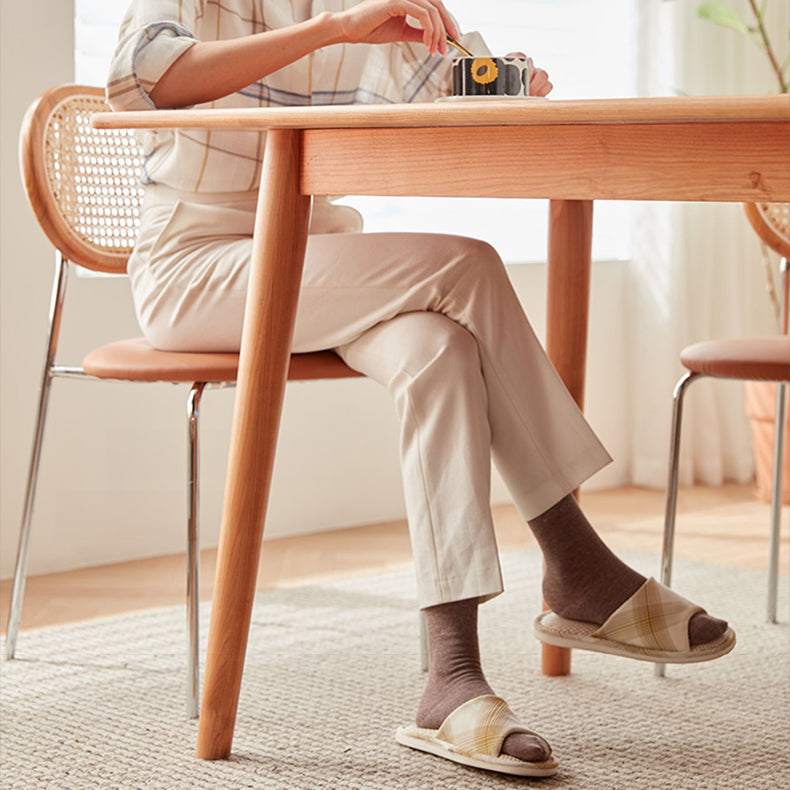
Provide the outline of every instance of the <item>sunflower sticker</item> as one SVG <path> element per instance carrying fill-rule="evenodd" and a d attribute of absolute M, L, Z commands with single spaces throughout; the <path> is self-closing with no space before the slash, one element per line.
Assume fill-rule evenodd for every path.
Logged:
<path fill-rule="evenodd" d="M 480 97 L 509 96 L 507 97 L 528 96 L 529 66 L 527 57 L 510 57 L 500 58 L 489 56 L 485 57 L 466 57 L 454 59 L 452 70 L 452 96 Z"/>
<path fill-rule="evenodd" d="M 475 58 L 472 64 L 471 72 L 473 80 L 478 84 L 485 85 L 492 83 L 497 79 L 499 72 L 498 67 L 492 58 Z"/>

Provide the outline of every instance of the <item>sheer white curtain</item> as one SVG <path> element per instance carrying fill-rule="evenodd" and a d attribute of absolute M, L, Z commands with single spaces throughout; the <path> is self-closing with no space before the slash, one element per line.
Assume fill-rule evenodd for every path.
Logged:
<path fill-rule="evenodd" d="M 658 487 L 665 485 L 672 389 L 682 372 L 677 356 L 684 345 L 699 340 L 774 331 L 770 306 L 764 291 L 759 245 L 737 204 L 638 204 L 634 211 L 633 256 L 629 271 L 629 345 L 631 365 L 631 476 L 634 483 Z M 773 93 L 776 89 L 762 55 L 753 44 L 734 31 L 714 26 L 696 17 L 697 0 L 639 0 L 636 26 L 638 83 L 640 95 Z M 734 383 L 704 381 L 696 384 L 687 400 L 681 463 L 681 483 L 719 484 L 724 480 L 748 481 L 753 470 L 748 424 L 744 415 L 742 386 Z M 786 49 L 788 13 L 786 4 L 773 1 L 769 23 L 773 42 Z M 745 18 L 748 10 L 745 0 L 727 2 Z"/>

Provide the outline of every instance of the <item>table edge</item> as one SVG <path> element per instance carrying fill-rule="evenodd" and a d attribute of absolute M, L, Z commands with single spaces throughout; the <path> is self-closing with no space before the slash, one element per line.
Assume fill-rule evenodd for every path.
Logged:
<path fill-rule="evenodd" d="M 556 125 L 601 125 L 735 122 L 740 123 L 770 122 L 790 123 L 790 95 L 690 97 L 665 97 L 634 99 L 557 100 L 529 102 L 510 101 L 479 104 L 442 104 L 352 105 L 273 108 L 193 109 L 154 110 L 95 113 L 91 122 L 96 129 L 139 128 L 226 128 L 238 130 L 432 127 Z"/>

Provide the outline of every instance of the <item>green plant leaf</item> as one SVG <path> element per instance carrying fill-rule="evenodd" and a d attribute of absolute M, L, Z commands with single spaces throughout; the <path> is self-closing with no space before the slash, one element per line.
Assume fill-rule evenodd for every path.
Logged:
<path fill-rule="evenodd" d="M 698 6 L 697 12 L 698 16 L 720 26 L 729 27 L 744 33 L 748 34 L 749 28 L 732 9 L 717 3 L 703 3 Z"/>

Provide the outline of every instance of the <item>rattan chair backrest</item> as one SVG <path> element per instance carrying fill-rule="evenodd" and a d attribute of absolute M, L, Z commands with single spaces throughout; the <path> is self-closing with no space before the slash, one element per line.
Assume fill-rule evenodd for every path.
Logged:
<path fill-rule="evenodd" d="M 788 322 L 790 315 L 790 269 L 787 264 L 790 259 L 790 203 L 755 203 L 744 205 L 745 212 L 754 230 L 765 244 L 785 259 L 785 264 L 779 284 L 778 307 L 780 331 L 788 334 Z"/>
<path fill-rule="evenodd" d="M 64 85 L 47 90 L 31 105 L 24 119 L 20 139 L 20 156 L 23 181 L 29 202 L 41 227 L 54 246 L 68 259 L 77 264 L 93 270 L 116 273 L 125 272 L 127 260 L 137 235 L 142 189 L 140 185 L 141 149 L 132 132 L 124 130 L 94 130 L 89 122 L 93 113 L 108 110 L 103 89 L 77 85 Z"/>
<path fill-rule="evenodd" d="M 790 259 L 790 203 L 753 203 L 744 205 L 745 212 L 753 228 L 763 242 L 781 256 Z"/>

